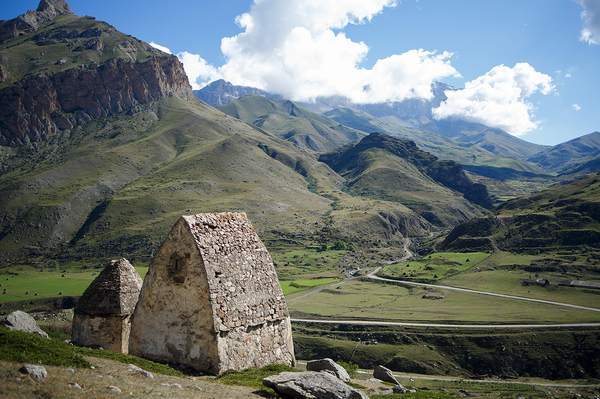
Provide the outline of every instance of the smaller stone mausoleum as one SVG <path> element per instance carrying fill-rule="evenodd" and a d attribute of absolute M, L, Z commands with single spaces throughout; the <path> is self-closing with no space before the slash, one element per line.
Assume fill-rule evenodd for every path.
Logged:
<path fill-rule="evenodd" d="M 143 280 L 127 259 L 112 260 L 109 265 L 99 274 L 86 290 L 80 299 L 74 313 L 72 328 L 72 342 L 78 346 L 94 347 L 98 346 L 104 349 L 117 352 L 128 353 L 131 320 L 142 286 Z"/>
<path fill-rule="evenodd" d="M 130 342 L 130 353 L 137 356 L 188 365 L 200 371 L 217 374 L 229 369 L 241 370 L 250 367 L 261 367 L 271 363 L 295 365 L 290 319 L 287 307 L 270 255 L 244 213 L 216 213 L 181 216 L 157 252 L 148 271 L 133 318 Z"/>

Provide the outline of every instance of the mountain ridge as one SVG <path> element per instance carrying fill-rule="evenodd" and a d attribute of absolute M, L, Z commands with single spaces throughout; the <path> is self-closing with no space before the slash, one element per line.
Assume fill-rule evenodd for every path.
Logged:
<path fill-rule="evenodd" d="M 193 94 L 182 65 L 177 57 L 163 53 L 136 39 L 118 32 L 112 26 L 88 17 L 76 17 L 70 10 L 68 4 L 61 0 L 42 0 L 37 11 L 31 11 L 11 21 L 38 21 L 29 24 L 30 30 L 17 31 L 0 46 L 0 67 L 4 78 L 0 85 L 0 144 L 6 146 L 18 146 L 31 142 L 38 142 L 58 133 L 79 126 L 99 117 L 120 112 L 133 106 L 172 95 L 177 95 L 192 100 Z M 10 30 L 14 23 L 5 21 L 4 28 Z"/>

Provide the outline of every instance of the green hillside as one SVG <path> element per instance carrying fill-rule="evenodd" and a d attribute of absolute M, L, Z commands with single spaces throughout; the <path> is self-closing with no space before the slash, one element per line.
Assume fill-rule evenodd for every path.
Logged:
<path fill-rule="evenodd" d="M 364 136 L 363 132 L 342 125 L 322 116 L 307 110 L 288 100 L 269 99 L 257 95 L 249 94 L 237 100 L 216 108 L 223 112 L 271 132 L 281 138 L 291 142 L 301 147 L 321 152 L 360 140 Z"/>
<path fill-rule="evenodd" d="M 373 198 L 384 198 L 388 200 L 401 203 L 424 217 L 431 223 L 439 227 L 447 227 L 476 216 L 481 211 L 459 193 L 473 189 L 473 184 L 465 177 L 460 168 L 455 169 L 456 164 L 451 161 L 438 161 L 436 157 L 418 149 L 413 142 L 395 138 L 378 133 L 373 133 L 358 144 L 334 150 L 323 155 L 319 158 L 347 180 L 346 189 L 350 194 Z M 480 197 L 473 196 L 470 200 L 489 206 L 490 204 L 484 187 L 478 187 L 484 191 L 479 193 Z"/>
<path fill-rule="evenodd" d="M 449 234 L 441 244 L 441 248 L 455 250 L 492 250 L 496 248 L 507 251 L 528 254 L 555 253 L 572 255 L 573 259 L 598 259 L 600 255 L 600 177 L 596 174 L 579 181 L 564 185 L 557 186 L 539 193 L 508 201 L 494 209 L 494 216 L 474 219 L 458 226 Z"/>
<path fill-rule="evenodd" d="M 476 144 L 469 142 L 459 141 L 425 130 L 402 126 L 396 123 L 387 122 L 365 113 L 347 108 L 338 108 L 322 114 L 342 124 L 368 133 L 375 132 L 385 133 L 391 136 L 414 141 L 421 150 L 431 153 L 440 159 L 450 160 L 461 163 L 464 169 L 470 173 L 470 178 L 475 181 L 486 185 L 497 203 L 507 199 L 541 190 L 556 183 L 555 173 L 542 169 L 539 165 L 521 159 L 498 155 Z M 503 135 L 497 135 L 502 139 Z"/>
<path fill-rule="evenodd" d="M 156 56 L 167 55 L 153 47 L 130 36 L 117 31 L 114 27 L 104 22 L 97 21 L 92 17 L 81 17 L 71 14 L 57 15 L 51 22 L 41 24 L 39 28 L 34 34 L 15 37 L 0 45 L 0 64 L 4 70 L 9 72 L 9 78 L 0 83 L 0 89 L 7 87 L 24 78 L 37 75 L 41 73 L 51 74 L 60 72 L 83 65 L 100 64 L 114 58 L 123 58 L 131 61 L 143 62 L 151 55 Z M 103 40 L 98 40 L 101 35 Z"/>

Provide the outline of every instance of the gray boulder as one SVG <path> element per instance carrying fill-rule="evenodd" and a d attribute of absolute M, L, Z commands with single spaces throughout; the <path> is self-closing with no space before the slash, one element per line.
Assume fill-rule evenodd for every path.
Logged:
<path fill-rule="evenodd" d="M 279 393 L 283 395 L 287 395 L 296 398 L 325 399 L 368 399 L 367 395 L 349 386 L 335 377 L 334 375 L 324 372 L 306 371 L 308 372 L 283 372 L 278 375 L 271 376 L 263 379 L 263 384 L 268 387 L 272 388 Z"/>
<path fill-rule="evenodd" d="M 333 372 L 337 378 L 345 382 L 350 381 L 350 377 L 347 372 L 343 367 L 339 365 L 329 358 L 322 359 L 314 360 L 307 362 L 306 367 L 307 371 L 323 371 L 325 370 Z"/>
<path fill-rule="evenodd" d="M 45 380 L 47 376 L 47 372 L 45 368 L 43 366 L 35 365 L 23 365 L 19 370 L 20 373 L 26 374 L 32 377 L 41 381 Z"/>
<path fill-rule="evenodd" d="M 392 372 L 392 371 L 385 367 L 380 365 L 377 365 L 374 369 L 373 376 L 379 380 L 391 383 L 398 385 L 400 385 L 399 383 L 394 376 Z"/>
<path fill-rule="evenodd" d="M 11 313 L 5 318 L 0 321 L 0 323 L 12 330 L 21 331 L 32 333 L 35 333 L 45 338 L 49 338 L 47 333 L 40 329 L 35 320 L 28 314 L 21 311 L 16 311 Z"/>

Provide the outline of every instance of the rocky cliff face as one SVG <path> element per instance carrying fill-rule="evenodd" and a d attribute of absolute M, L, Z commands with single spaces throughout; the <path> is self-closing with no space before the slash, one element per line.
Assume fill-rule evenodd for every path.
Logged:
<path fill-rule="evenodd" d="M 69 6 L 62 0 L 42 0 L 37 11 L 31 11 L 13 20 L 0 22 L 0 38 L 8 43 L 0 53 L 0 83 L 5 82 L 0 94 L 0 146 L 20 146 L 27 143 L 42 141 L 62 130 L 71 129 L 97 118 L 114 114 L 136 105 L 175 95 L 188 99 L 194 98 L 192 90 L 182 65 L 175 56 L 165 54 L 134 38 L 121 34 L 109 25 L 86 18 L 69 17 L 74 21 L 59 21 L 56 27 L 48 27 L 47 22 L 60 15 L 71 13 Z M 15 44 L 13 38 L 28 35 L 29 47 L 36 46 L 31 58 L 27 62 L 15 63 L 15 58 L 23 58 L 26 49 L 19 50 L 20 43 Z M 32 72 L 21 77 L 23 70 Z"/>
<path fill-rule="evenodd" d="M 193 98 L 192 91 L 181 63 L 174 57 L 153 57 L 141 64 L 122 59 L 113 59 L 103 64 L 77 67 L 54 75 L 43 74 L 26 79 L 0 91 L 0 101 L 3 105 L 0 109 L 0 146 L 18 146 L 31 142 L 42 141 L 61 130 L 69 129 L 97 118 L 115 114 L 133 106 L 173 95 L 188 99 Z"/>

